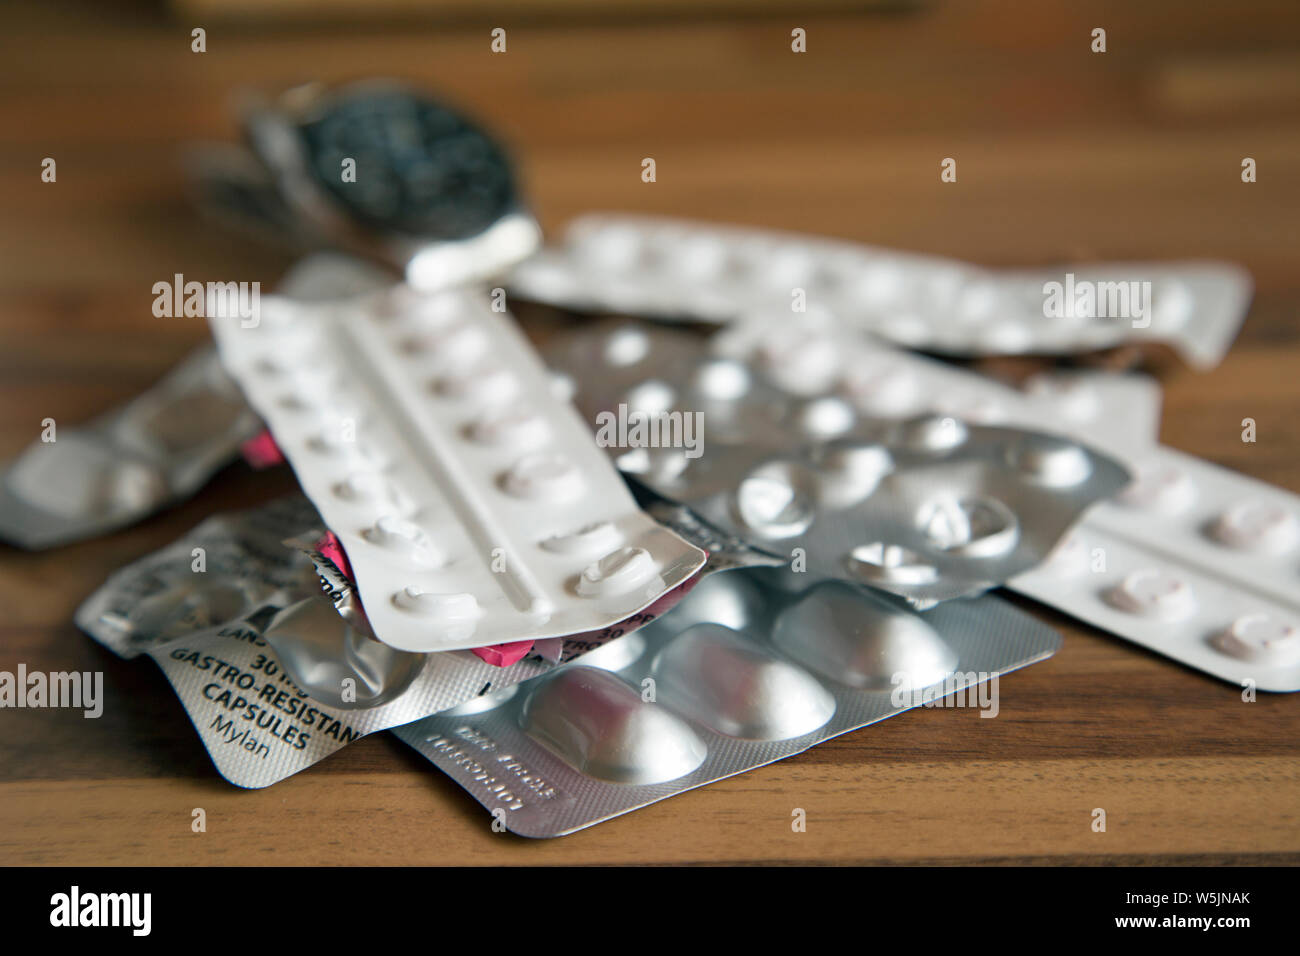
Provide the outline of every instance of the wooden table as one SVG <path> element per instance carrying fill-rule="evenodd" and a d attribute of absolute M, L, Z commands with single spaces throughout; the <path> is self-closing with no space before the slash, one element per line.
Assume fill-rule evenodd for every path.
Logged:
<path fill-rule="evenodd" d="M 235 135 L 225 104 L 236 88 L 389 73 L 421 82 L 480 115 L 514 144 L 539 215 L 550 230 L 584 209 L 640 210 L 809 231 L 1007 266 L 1085 259 L 1220 257 L 1244 263 L 1259 285 L 1250 316 L 1227 361 L 1208 374 L 1165 363 L 1165 443 L 1300 492 L 1297 224 L 1300 219 L 1300 12 L 1292 0 L 1226 6 L 1175 1 L 1057 5 L 951 1 L 924 13 L 859 19 L 784 17 L 718 22 L 473 23 L 462 27 L 249 32 L 208 24 L 207 53 L 190 53 L 190 23 L 62 5 L 9 9 L 0 39 L 0 209 L 0 397 L 0 456 L 12 455 L 37 436 L 42 417 L 73 423 L 139 392 L 207 334 L 201 320 L 153 318 L 151 284 L 172 277 L 275 282 L 291 258 L 198 221 L 186 201 L 177 150 L 188 142 Z M 0 863 L 1074 862 L 1300 862 L 1300 696 L 1271 694 L 1243 704 L 1238 690 L 1045 611 L 1067 640 L 1056 658 L 1004 679 L 1000 718 L 982 721 L 973 710 L 915 710 L 778 764 L 677 797 L 561 840 L 534 842 L 490 832 L 490 819 L 463 791 L 388 734 L 373 736 L 269 790 L 241 792 L 218 777 L 160 672 L 148 661 L 120 662 L 75 630 L 71 612 L 113 569 L 165 544 L 213 512 L 263 501 L 292 487 L 288 474 L 231 467 L 190 503 L 115 536 L 37 555 L 0 549 L 0 669 L 104 670 L 107 702 L 97 722 L 68 711 L 0 711 Z M 489 29 L 509 28 L 508 54 L 489 52 Z M 940 183 L 942 158 L 958 159 L 958 183 Z M 1109 52 L 1090 53 L 1090 30 L 1106 28 Z M 807 29 L 808 53 L 790 52 L 792 27 Z M 1258 161 L 1258 183 L 1241 183 L 1242 157 Z M 1258 421 L 1258 443 L 1240 442 L 1242 418 Z M 192 808 L 207 810 L 207 833 L 190 833 Z M 40 161 L 57 159 L 57 183 L 41 183 Z M 790 832 L 794 806 L 808 811 L 807 833 Z M 644 156 L 657 159 L 657 183 L 640 182 Z M 1107 833 L 1090 829 L 1093 807 L 1108 810 Z"/>

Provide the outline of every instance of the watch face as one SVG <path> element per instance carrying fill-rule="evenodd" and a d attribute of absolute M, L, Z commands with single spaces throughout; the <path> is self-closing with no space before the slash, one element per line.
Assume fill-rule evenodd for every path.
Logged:
<path fill-rule="evenodd" d="M 373 227 L 435 239 L 454 239 L 476 235 L 494 223 L 516 203 L 511 172 L 503 149 L 482 130 L 437 103 L 405 92 L 387 90 L 345 93 L 331 100 L 321 114 L 301 126 L 312 176 L 355 218 Z"/>

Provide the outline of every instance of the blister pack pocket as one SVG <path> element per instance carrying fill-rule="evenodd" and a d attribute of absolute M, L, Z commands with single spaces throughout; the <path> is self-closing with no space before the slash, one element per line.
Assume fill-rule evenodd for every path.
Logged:
<path fill-rule="evenodd" d="M 827 739 L 954 694 L 970 705 L 996 706 L 999 675 L 1050 656 L 1060 644 L 1059 634 L 991 596 L 948 602 L 921 616 L 888 598 L 837 582 L 821 582 L 801 592 L 783 593 L 760 569 L 731 571 L 705 578 L 681 604 L 657 621 L 543 677 L 397 729 L 396 734 L 450 776 L 516 834 L 538 838 L 565 834 L 688 790 L 796 754 Z"/>
<path fill-rule="evenodd" d="M 256 328 L 215 317 L 212 322 L 223 359 L 273 433 L 307 493 L 346 549 L 375 635 L 397 649 L 426 652 L 459 649 L 592 631 L 626 618 L 689 578 L 703 563 L 705 555 L 643 514 L 572 408 L 554 395 L 549 375 L 509 316 L 493 310 L 486 294 L 468 289 L 423 297 L 404 287 L 334 307 L 266 300 Z"/>

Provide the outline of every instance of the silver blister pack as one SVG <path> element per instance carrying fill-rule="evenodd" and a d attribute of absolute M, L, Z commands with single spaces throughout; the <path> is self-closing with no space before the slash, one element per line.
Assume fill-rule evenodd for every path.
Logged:
<path fill-rule="evenodd" d="M 1067 269 L 991 270 L 952 260 L 884 249 L 838 240 L 664 218 L 604 213 L 580 216 L 569 224 L 562 243 L 522 262 L 508 278 L 508 289 L 519 297 L 568 308 L 649 317 L 727 323 L 754 311 L 790 311 L 793 296 L 834 313 L 845 325 L 865 329 L 898 344 L 953 355 L 1018 354 L 1068 354 L 1131 343 L 1168 342 L 1194 367 L 1212 367 L 1222 359 L 1245 315 L 1251 295 L 1250 277 L 1238 267 L 1218 262 L 1086 264 Z"/>
<path fill-rule="evenodd" d="M 890 598 L 827 580 L 799 592 L 782 592 L 759 569 L 731 571 L 704 579 L 678 607 L 655 622 L 549 674 L 398 729 L 395 733 L 455 780 L 511 831 L 530 838 L 562 835 L 699 786 L 791 756 L 832 737 L 946 697 L 996 713 L 999 675 L 1050 656 L 1060 646 L 1058 633 L 992 596 L 950 601 L 921 616 Z"/>
<path fill-rule="evenodd" d="M 903 596 L 919 607 L 988 589 L 1040 563 L 1086 508 L 1125 486 L 1129 475 L 1116 461 L 1072 439 L 1024 429 L 967 423 L 955 415 L 930 413 L 899 419 L 880 417 L 880 407 L 864 403 L 852 390 L 874 397 L 872 369 L 855 368 L 818 378 L 813 372 L 818 356 L 800 351 L 816 340 L 797 334 L 772 364 L 706 353 L 698 336 L 670 330 L 617 324 L 582 332 L 554 344 L 549 361 L 577 384 L 576 401 L 621 469 L 664 497 L 686 504 L 708 521 L 761 548 L 787 555 L 792 571 L 867 584 Z"/>
<path fill-rule="evenodd" d="M 134 522 L 196 492 L 217 470 L 236 458 L 240 444 L 258 432 L 260 423 L 222 368 L 214 348 L 200 348 L 153 387 L 121 407 L 78 426 L 51 425 L 52 433 L 33 443 L 0 473 L 0 537 L 29 549 L 46 548 L 105 533 Z"/>

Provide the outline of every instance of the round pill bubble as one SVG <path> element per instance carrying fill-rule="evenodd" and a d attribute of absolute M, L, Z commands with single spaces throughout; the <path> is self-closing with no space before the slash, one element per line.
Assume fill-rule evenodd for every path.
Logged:
<path fill-rule="evenodd" d="M 388 514 L 380 517 L 363 534 L 366 540 L 388 550 L 402 555 L 413 564 L 423 567 L 430 567 L 440 563 L 441 557 L 428 535 L 416 524 L 397 515 Z"/>
<path fill-rule="evenodd" d="M 590 555 L 600 553 L 609 553 L 619 541 L 621 536 L 616 526 L 612 522 L 605 521 L 588 524 L 573 532 L 549 537 L 540 542 L 540 547 L 549 552 L 568 555 Z"/>
<path fill-rule="evenodd" d="M 624 396 L 623 401 L 629 412 L 638 413 L 645 415 L 658 415 L 670 410 L 676 400 L 676 394 L 671 385 L 660 380 L 648 380 L 632 386 Z"/>
<path fill-rule="evenodd" d="M 361 470 L 350 474 L 334 486 L 334 492 L 341 499 L 354 502 L 383 502 L 395 504 L 404 499 L 390 481 L 377 471 L 371 470 Z"/>
<path fill-rule="evenodd" d="M 819 449 L 814 460 L 818 469 L 819 499 L 831 508 L 845 508 L 864 499 L 874 492 L 880 482 L 893 468 L 892 456 L 883 446 L 872 443 L 848 442 L 833 442 Z"/>
<path fill-rule="evenodd" d="M 1035 346 L 1033 330 L 1026 323 L 1013 319 L 1005 319 L 980 328 L 979 345 L 984 350 L 1017 354 L 1028 352 Z"/>
<path fill-rule="evenodd" d="M 473 630 L 473 622 L 482 614 L 475 595 L 466 592 L 448 593 L 427 591 L 419 586 L 411 585 L 395 593 L 393 600 L 396 606 L 428 619 L 452 627 L 448 637 L 468 636 Z"/>
<path fill-rule="evenodd" d="M 1255 613 L 1243 616 L 1234 621 L 1228 629 L 1215 637 L 1213 642 L 1223 651 L 1241 659 L 1277 666 L 1291 665 L 1300 662 L 1300 630 L 1293 624 L 1264 613 Z"/>
<path fill-rule="evenodd" d="M 805 285 L 813 275 L 816 263 L 813 251 L 802 243 L 783 243 L 770 250 L 758 278 L 771 288 L 791 289 Z"/>
<path fill-rule="evenodd" d="M 541 414 L 524 406 L 514 405 L 506 408 L 489 411 L 468 426 L 467 433 L 471 440 L 484 445 L 499 446 L 508 445 L 515 449 L 535 446 L 547 437 L 549 430 L 547 423 Z"/>
<path fill-rule="evenodd" d="M 794 394 L 809 395 L 820 393 L 830 388 L 839 372 L 841 352 L 840 347 L 830 338 L 805 328 L 790 328 L 767 335 L 758 347 L 758 357 L 761 365 L 779 387 Z"/>
<path fill-rule="evenodd" d="M 912 312 L 895 312 L 880 320 L 876 325 L 882 335 L 893 342 L 911 347 L 920 347 L 934 341 L 936 331 L 933 322 L 925 317 Z"/>
<path fill-rule="evenodd" d="M 959 419 L 949 416 L 930 415 L 921 417 L 902 423 L 897 430 L 898 443 L 912 451 L 937 453 L 952 450 L 967 441 L 968 433 L 966 425 Z"/>
<path fill-rule="evenodd" d="M 1109 592 L 1108 599 L 1113 606 L 1130 613 L 1166 621 L 1175 621 L 1191 616 L 1197 609 L 1197 603 L 1190 584 L 1161 569 L 1147 568 L 1135 571 L 1126 576 L 1121 583 Z"/>
<path fill-rule="evenodd" d="M 915 552 L 902 546 L 880 542 L 873 542 L 855 547 L 846 558 L 846 565 L 851 574 L 867 584 L 891 584 L 913 586 L 931 583 L 937 580 L 939 571 Z"/>
<path fill-rule="evenodd" d="M 735 493 L 733 501 L 735 511 L 741 522 L 760 535 L 771 538 L 785 538 L 804 533 L 815 519 L 814 495 L 815 478 L 807 468 L 797 463 L 774 462 L 758 467 L 741 481 Z"/>
<path fill-rule="evenodd" d="M 582 597 L 597 597 L 627 593 L 655 582 L 659 586 L 646 591 L 648 600 L 662 591 L 662 582 L 659 577 L 657 564 L 647 550 L 636 547 L 624 547 L 611 552 L 585 568 L 578 577 L 576 591 Z"/>
<path fill-rule="evenodd" d="M 624 326 L 610 332 L 603 345 L 602 353 L 605 361 L 612 365 L 622 367 L 633 365 L 641 361 L 648 355 L 651 345 L 650 337 L 645 330 L 631 326 Z"/>
<path fill-rule="evenodd" d="M 1172 466 L 1159 465 L 1139 469 L 1136 479 L 1126 488 L 1117 495 L 1116 500 L 1131 508 L 1153 511 L 1168 515 L 1176 514 L 1187 509 L 1195 498 L 1195 487 L 1186 475 Z"/>
<path fill-rule="evenodd" d="M 692 280 L 696 281 L 711 278 L 724 272 L 727 265 L 728 250 L 726 243 L 716 236 L 703 234 L 683 236 L 665 250 L 665 262 L 673 269 Z"/>
<path fill-rule="evenodd" d="M 547 387 L 550 394 L 556 401 L 563 403 L 572 403 L 578 391 L 578 384 L 572 376 L 562 372 L 551 370 L 547 374 Z"/>
<path fill-rule="evenodd" d="M 828 439 L 843 435 L 853 427 L 856 416 L 851 406 L 842 399 L 830 396 L 813 399 L 803 404 L 796 413 L 796 419 L 801 430 L 810 437 L 816 439 Z"/>
<path fill-rule="evenodd" d="M 749 371 L 744 364 L 730 359 L 713 359 L 703 362 L 695 371 L 693 379 L 696 390 L 704 397 L 718 401 L 734 401 L 744 396 L 751 386 L 751 377 Z"/>
<path fill-rule="evenodd" d="M 859 271 L 847 284 L 851 294 L 864 303 L 873 306 L 884 306 L 896 300 L 902 293 L 904 285 L 904 274 L 897 264 L 886 261 L 873 262 L 869 260 L 863 262 Z"/>
<path fill-rule="evenodd" d="M 672 482 L 681 476 L 691 464 L 684 448 L 655 448 L 637 447 L 620 454 L 614 463 L 621 473 L 637 475 L 649 483 L 665 484 Z"/>
<path fill-rule="evenodd" d="M 621 271 L 634 267 L 646 252 L 645 235 L 638 226 L 611 223 L 577 234 L 569 234 L 569 247 L 575 259 L 584 267 L 599 271 L 610 270 Z"/>
<path fill-rule="evenodd" d="M 502 486 L 507 493 L 515 497 L 527 499 L 557 501 L 574 497 L 581 492 L 583 485 L 581 473 L 570 459 L 558 452 L 542 452 L 526 456 L 515 464 L 502 478 Z"/>
<path fill-rule="evenodd" d="M 401 340 L 399 347 L 405 353 L 414 357 L 432 356 L 445 363 L 459 363 L 471 361 L 483 353 L 487 347 L 487 334 L 483 328 L 466 323 L 458 323 L 447 328 L 407 336 Z"/>
<path fill-rule="evenodd" d="M 1052 436 L 1030 434 L 1018 439 L 1007 449 L 1006 456 L 1007 462 L 1032 482 L 1049 487 L 1066 487 L 1079 484 L 1088 478 L 1092 471 L 1092 462 L 1088 454 L 1078 444 Z"/>
<path fill-rule="evenodd" d="M 978 322 L 986 320 L 994 314 L 999 303 L 998 285 L 986 279 L 968 278 L 964 285 L 957 291 L 955 313 L 960 320 L 971 322 Z"/>
<path fill-rule="evenodd" d="M 512 370 L 494 361 L 488 361 L 450 372 L 435 381 L 434 388 L 437 393 L 448 398 L 481 402 L 502 402 L 514 397 L 520 388 L 518 379 Z"/>
<path fill-rule="evenodd" d="M 959 498 L 949 495 L 941 495 L 922 505 L 917 514 L 918 526 L 935 547 L 948 552 L 968 557 L 985 558 L 1001 556 L 1013 550 L 1019 538 L 1019 523 L 1015 516 L 1005 504 L 993 498 Z"/>
<path fill-rule="evenodd" d="M 1293 513 L 1280 506 L 1258 502 L 1247 502 L 1233 506 L 1217 518 L 1212 527 L 1212 534 L 1220 542 L 1236 549 L 1274 554 L 1283 553 L 1294 548 L 1300 538 L 1300 522 Z"/>

